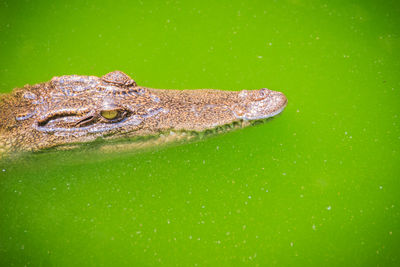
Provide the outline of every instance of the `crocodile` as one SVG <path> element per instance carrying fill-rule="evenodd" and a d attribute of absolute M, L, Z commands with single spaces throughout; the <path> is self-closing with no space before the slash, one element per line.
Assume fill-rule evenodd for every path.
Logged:
<path fill-rule="evenodd" d="M 287 103 L 287 99 L 283 93 L 267 89 L 253 90 L 229 91 L 209 89 L 184 90 L 156 89 L 138 86 L 134 80 L 126 74 L 120 71 L 113 71 L 101 77 L 92 76 L 72 75 L 53 77 L 50 81 L 15 89 L 11 93 L 0 95 L 0 158 L 13 152 L 22 151 L 36 151 L 59 146 L 85 143 L 100 139 L 130 138 L 144 136 L 155 136 L 171 132 L 202 132 L 219 127 L 236 123 L 242 126 L 247 125 L 245 122 L 262 120 L 279 114 L 285 107 Z"/>

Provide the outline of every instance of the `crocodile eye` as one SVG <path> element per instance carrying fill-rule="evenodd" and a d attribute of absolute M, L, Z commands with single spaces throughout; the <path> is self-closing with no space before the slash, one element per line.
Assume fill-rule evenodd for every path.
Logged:
<path fill-rule="evenodd" d="M 119 111 L 117 110 L 104 110 L 100 112 L 101 116 L 108 120 L 112 120 L 116 118 L 119 114 Z"/>

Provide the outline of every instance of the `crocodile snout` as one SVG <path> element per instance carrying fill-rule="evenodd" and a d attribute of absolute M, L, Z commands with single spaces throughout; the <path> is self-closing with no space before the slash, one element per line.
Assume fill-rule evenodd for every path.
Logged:
<path fill-rule="evenodd" d="M 235 116 L 241 119 L 248 120 L 255 120 L 268 118 L 276 115 L 283 111 L 286 106 L 287 102 L 287 97 L 282 93 L 264 88 L 259 90 L 242 90 L 238 95 L 238 103 L 233 106 L 232 109 Z"/>

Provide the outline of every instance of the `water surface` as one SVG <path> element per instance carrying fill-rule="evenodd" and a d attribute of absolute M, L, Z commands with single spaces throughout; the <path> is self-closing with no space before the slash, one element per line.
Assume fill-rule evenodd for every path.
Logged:
<path fill-rule="evenodd" d="M 0 265 L 54 265 L 58 266 L 85 265 L 217 265 L 312 265 L 399 265 L 400 225 L 399 201 L 400 95 L 400 67 L 399 4 L 395 1 L 235 1 L 202 2 L 172 1 L 68 1 L 0 2 L 0 91 L 9 93 L 12 88 L 49 80 L 52 76 L 70 74 L 102 75 L 117 69 L 126 72 L 140 85 L 157 88 L 217 88 L 227 90 L 256 89 L 265 87 L 285 93 L 290 101 L 282 116 L 267 123 L 187 144 L 136 152 L 103 154 L 92 151 L 72 151 L 30 154 L 18 161 L 0 163 Z"/>

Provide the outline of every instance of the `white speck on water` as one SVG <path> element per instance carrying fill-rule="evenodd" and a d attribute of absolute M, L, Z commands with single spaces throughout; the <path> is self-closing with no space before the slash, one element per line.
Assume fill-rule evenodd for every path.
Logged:
<path fill-rule="evenodd" d="M 7 169 L 2 169 L 3 172 L 7 171 L 5 170 Z"/>
<path fill-rule="evenodd" d="M 349 132 L 345 131 L 345 135 L 349 134 L 347 133 Z"/>
<path fill-rule="evenodd" d="M 314 223 L 312 226 L 313 231 L 314 230 L 316 230 L 316 225 Z"/>
<path fill-rule="evenodd" d="M 331 210 L 333 208 L 331 206 L 327 206 L 326 208 L 327 210 Z"/>
<path fill-rule="evenodd" d="M 293 241 L 292 243 L 291 241 L 290 246 L 293 247 L 294 245 Z"/>
<path fill-rule="evenodd" d="M 268 45 L 271 46 L 272 46 L 272 42 L 269 42 Z"/>
<path fill-rule="evenodd" d="M 202 205 L 201 208 L 204 209 L 205 207 L 206 206 Z"/>
<path fill-rule="evenodd" d="M 298 114 L 300 112 L 298 108 L 296 111 Z"/>
<path fill-rule="evenodd" d="M 257 56 L 257 58 L 262 59 L 264 57 L 262 56 Z"/>
<path fill-rule="evenodd" d="M 282 173 L 283 176 L 286 176 L 286 173 Z"/>
<path fill-rule="evenodd" d="M 56 187 L 51 188 L 53 189 L 54 192 L 56 189 Z"/>
<path fill-rule="evenodd" d="M 250 194 L 248 197 L 250 200 L 252 198 Z"/>
<path fill-rule="evenodd" d="M 205 164 L 205 160 L 203 160 L 203 164 Z"/>
<path fill-rule="evenodd" d="M 230 232 L 226 232 L 226 235 L 229 236 L 230 234 Z"/>
<path fill-rule="evenodd" d="M 191 234 L 189 237 L 190 241 L 192 238 Z"/>
<path fill-rule="evenodd" d="M 379 189 L 382 190 L 383 188 L 383 186 L 379 186 Z"/>
<path fill-rule="evenodd" d="M 170 220 L 168 218 L 167 223 L 168 224 L 170 224 Z"/>

